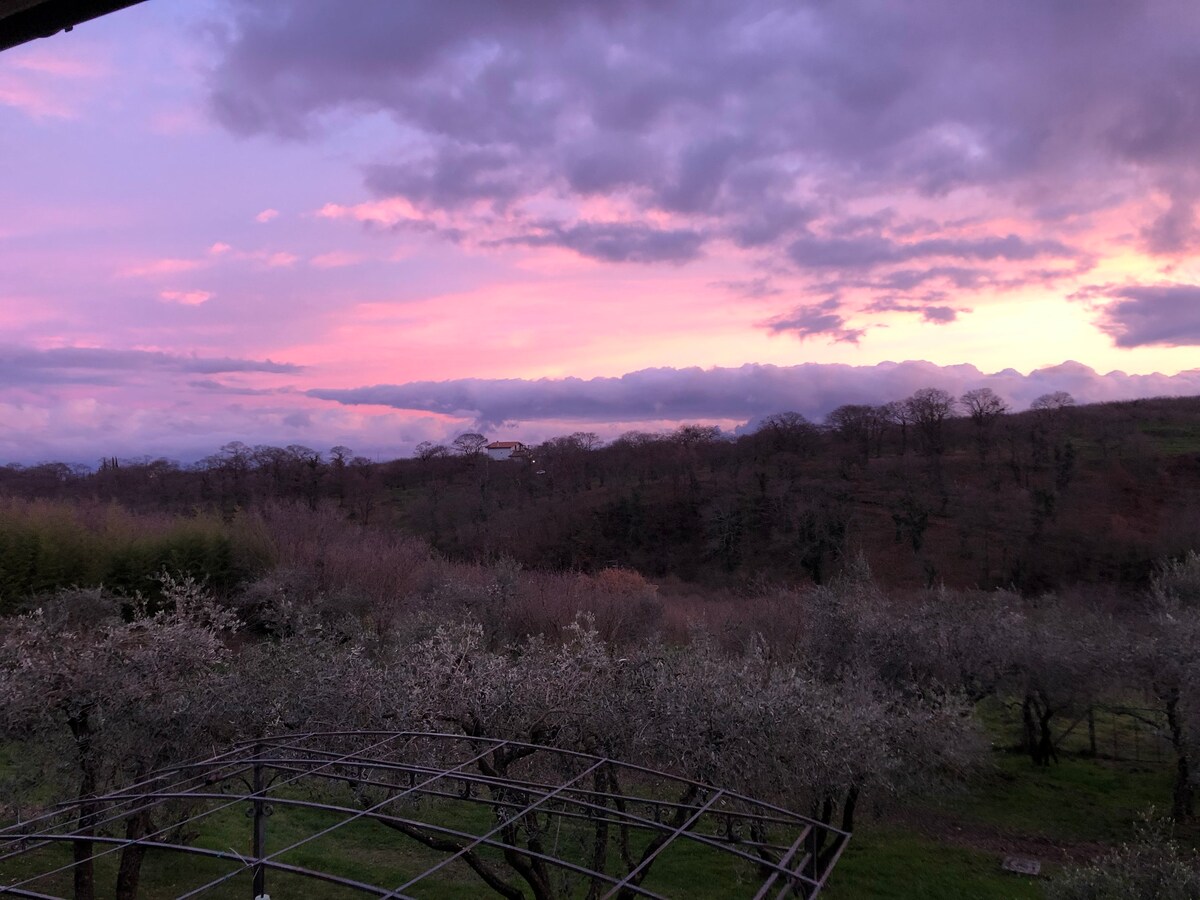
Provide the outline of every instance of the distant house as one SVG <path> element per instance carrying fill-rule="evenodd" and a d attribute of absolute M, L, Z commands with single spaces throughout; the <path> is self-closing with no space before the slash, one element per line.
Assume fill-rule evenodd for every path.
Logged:
<path fill-rule="evenodd" d="M 490 459 L 497 460 L 503 460 L 526 457 L 529 449 L 522 443 L 518 441 L 494 441 L 486 446 L 486 450 Z"/>

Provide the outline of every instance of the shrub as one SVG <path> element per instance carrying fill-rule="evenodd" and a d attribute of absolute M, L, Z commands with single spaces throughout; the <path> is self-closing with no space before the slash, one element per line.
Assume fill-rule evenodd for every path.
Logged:
<path fill-rule="evenodd" d="M 1166 825 L 1148 817 L 1136 828 L 1134 840 L 1085 866 L 1067 869 L 1049 885 L 1048 900 L 1192 900 L 1200 896 L 1200 860 L 1194 850 L 1184 850 Z"/>

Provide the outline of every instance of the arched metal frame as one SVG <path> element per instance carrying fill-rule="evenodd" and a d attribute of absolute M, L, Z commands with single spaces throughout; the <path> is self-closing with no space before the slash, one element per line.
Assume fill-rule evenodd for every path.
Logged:
<path fill-rule="evenodd" d="M 686 843 L 740 864 L 747 897 L 817 897 L 850 836 L 846 831 L 735 792 L 604 757 L 523 742 L 429 732 L 330 732 L 279 735 L 240 743 L 222 754 L 156 772 L 142 781 L 91 800 L 88 808 L 75 801 L 0 830 L 0 873 L 6 860 L 63 843 L 92 842 L 91 860 L 114 854 L 135 844 L 157 853 L 191 854 L 233 864 L 227 872 L 178 896 L 196 897 L 249 872 L 254 897 L 266 892 L 269 872 L 282 872 L 382 898 L 410 898 L 409 890 L 455 863 L 464 863 L 491 889 L 508 877 L 507 888 L 527 889 L 520 872 L 549 872 L 589 884 L 592 897 L 669 897 L 669 886 L 647 887 L 651 866 L 672 848 Z M 393 887 L 378 885 L 283 861 L 280 857 L 359 820 L 381 823 L 443 856 Z M 249 855 L 189 845 L 170 837 L 217 812 L 242 805 L 251 820 Z M 275 810 L 313 809 L 338 820 L 278 849 L 267 851 L 266 818 Z M 439 824 L 429 811 L 455 803 L 477 804 L 490 810 L 489 827 L 479 833 Z M 594 836 L 594 857 L 573 858 L 543 846 L 538 836 L 565 825 Z M 75 868 L 73 861 L 18 880 L 0 881 L 0 896 L 55 898 L 37 885 Z M 139 813 L 176 811 L 162 824 L 134 839 L 105 833 Z M 615 866 L 609 865 L 617 835 L 622 841 Z M 496 873 L 499 855 L 511 868 Z"/>

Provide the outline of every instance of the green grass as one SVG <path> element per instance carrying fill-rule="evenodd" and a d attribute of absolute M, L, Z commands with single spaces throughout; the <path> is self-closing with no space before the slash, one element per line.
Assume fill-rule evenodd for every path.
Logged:
<path fill-rule="evenodd" d="M 831 900 L 858 900 L 863 897 L 883 900 L 1014 900 L 1043 897 L 1040 880 L 1002 872 L 997 854 L 946 845 L 894 827 L 868 827 L 855 834 L 834 871 L 825 895 Z"/>
<path fill-rule="evenodd" d="M 1118 842 L 1128 836 L 1139 814 L 1152 805 L 1161 808 L 1170 802 L 1171 776 L 1167 768 L 1067 757 L 1054 766 L 1036 767 L 1024 756 L 997 752 L 992 769 L 961 795 L 945 798 L 932 805 L 934 810 L 964 821 L 990 826 L 1031 837 L 1077 842 Z"/>
<path fill-rule="evenodd" d="M 1200 452 L 1200 424 L 1187 421 L 1172 422 L 1167 420 L 1159 422 L 1139 423 L 1139 431 L 1152 441 L 1155 450 L 1161 455 L 1180 455 Z"/>

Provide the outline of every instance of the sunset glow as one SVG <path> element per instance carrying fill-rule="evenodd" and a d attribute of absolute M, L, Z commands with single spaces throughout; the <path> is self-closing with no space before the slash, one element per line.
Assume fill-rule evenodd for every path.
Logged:
<path fill-rule="evenodd" d="M 0 462 L 150 454 L 191 460 L 229 442 L 350 446 L 367 456 L 405 456 L 415 444 L 479 427 L 530 442 L 583 425 L 604 435 L 700 420 L 734 428 L 785 407 L 817 419 L 839 402 L 885 401 L 927 384 L 959 391 L 990 384 L 1020 409 L 1041 392 L 1065 389 L 1082 401 L 1200 392 L 1200 152 L 1200 14 L 1194 4 L 923 3 L 918 9 L 849 2 L 810 7 L 760 0 L 693 9 L 692 2 L 337 4 L 327 0 L 150 2 L 0 54 L 0 329 Z"/>

